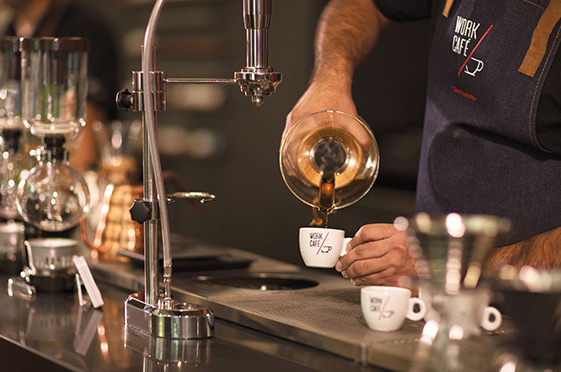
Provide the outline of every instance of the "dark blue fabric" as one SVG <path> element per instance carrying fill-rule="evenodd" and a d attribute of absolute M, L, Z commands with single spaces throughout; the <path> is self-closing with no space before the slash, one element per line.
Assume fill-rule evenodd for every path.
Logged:
<path fill-rule="evenodd" d="M 417 191 L 417 210 L 432 213 L 456 212 L 463 213 L 480 213 L 504 216 L 511 219 L 520 232 L 519 239 L 561 226 L 561 199 L 558 195 L 561 185 L 561 157 L 543 150 L 536 138 L 536 111 L 543 84 L 559 45 L 559 24 L 553 31 L 546 56 L 533 79 L 517 71 L 525 55 L 534 30 L 544 10 L 544 5 L 515 0 L 456 0 L 448 18 L 440 17 L 436 25 L 431 54 L 425 122 Z M 461 43 L 460 38 L 468 48 L 456 53 L 453 48 Z M 462 28 L 457 25 L 470 20 L 472 28 Z"/>
<path fill-rule="evenodd" d="M 538 97 L 536 97 L 537 105 L 535 131 L 536 140 L 541 148 L 554 153 L 561 154 L 561 88 L 561 51 L 558 49 L 551 57 L 553 61 L 550 71 L 545 78 L 545 82 Z M 407 21 L 427 18 L 431 15 L 428 11 L 432 4 L 434 17 L 440 19 L 445 1 L 441 0 L 373 0 L 385 16 L 395 21 Z M 548 5 L 550 0 L 539 0 L 529 3 L 522 0 L 509 0 L 511 1 L 498 3 L 506 9 L 525 3 L 524 8 L 531 9 L 537 7 L 543 9 Z M 462 0 L 456 0 L 453 9 L 458 7 Z M 513 43 L 516 44 L 517 34 L 514 34 Z M 496 5 L 494 1 L 488 3 Z M 499 14 L 503 12 L 501 8 Z"/>

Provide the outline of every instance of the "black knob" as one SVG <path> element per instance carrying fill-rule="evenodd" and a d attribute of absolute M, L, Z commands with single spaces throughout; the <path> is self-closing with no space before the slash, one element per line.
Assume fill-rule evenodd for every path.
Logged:
<path fill-rule="evenodd" d="M 120 111 L 131 111 L 133 110 L 134 102 L 134 98 L 132 94 L 128 89 L 124 89 L 124 90 L 119 91 L 116 96 L 116 102 L 117 106 Z"/>
<path fill-rule="evenodd" d="M 151 218 L 152 208 L 152 203 L 148 201 L 141 199 L 135 199 L 133 204 L 129 210 L 132 220 L 139 223 L 143 223 Z"/>

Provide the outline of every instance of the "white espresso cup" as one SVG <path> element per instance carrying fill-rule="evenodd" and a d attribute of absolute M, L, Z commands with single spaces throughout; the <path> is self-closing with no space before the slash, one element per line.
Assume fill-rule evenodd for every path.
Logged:
<path fill-rule="evenodd" d="M 363 315 L 369 328 L 378 331 L 394 331 L 400 329 L 406 318 L 415 321 L 421 320 L 424 316 L 426 311 L 425 303 L 420 299 L 411 297 L 411 291 L 407 288 L 384 286 L 366 286 L 361 289 L 361 306 Z"/>
<path fill-rule="evenodd" d="M 299 231 L 299 243 L 301 255 L 306 266 L 318 268 L 330 268 L 334 267 L 340 257 L 346 253 L 346 245 L 352 238 L 345 238 L 345 231 L 338 229 L 311 227 L 302 227 Z"/>
<path fill-rule="evenodd" d="M 489 305 L 490 301 L 490 295 L 485 291 L 462 291 L 458 294 L 454 295 L 432 295 L 429 288 L 423 287 L 419 292 L 419 297 L 427 304 L 427 310 L 425 320 L 437 320 L 440 316 L 437 312 L 433 310 L 433 305 L 437 306 L 445 313 L 449 323 L 461 326 L 466 334 L 471 335 L 479 335 L 482 328 L 487 331 L 495 331 L 502 325 L 502 315 L 498 309 Z"/>

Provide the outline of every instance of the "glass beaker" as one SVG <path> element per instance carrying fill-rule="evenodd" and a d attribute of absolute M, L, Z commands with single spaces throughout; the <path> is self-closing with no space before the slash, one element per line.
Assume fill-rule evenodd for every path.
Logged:
<path fill-rule="evenodd" d="M 24 128 L 21 118 L 21 54 L 19 48 L 20 40 L 16 37 L 2 37 L 0 40 L 0 129 L 23 130 Z"/>
<path fill-rule="evenodd" d="M 301 119 L 288 131 L 281 144 L 279 161 L 282 177 L 287 186 L 296 197 L 307 205 L 317 208 L 326 215 L 333 211 L 350 205 L 361 199 L 371 188 L 377 176 L 379 167 L 379 150 L 373 134 L 367 124 L 360 119 L 343 112 L 327 110 L 313 113 Z"/>
<path fill-rule="evenodd" d="M 57 232 L 67 230 L 75 226 L 83 220 L 89 210 L 89 190 L 82 176 L 69 165 L 67 152 L 64 147 L 65 136 L 45 136 L 44 145 L 39 150 L 36 165 L 30 170 L 28 175 L 19 183 L 17 190 L 17 208 L 24 221 L 43 231 Z"/>
<path fill-rule="evenodd" d="M 16 187 L 23 169 L 23 152 L 20 145 L 20 141 L 24 128 L 21 116 L 21 55 L 19 47 L 21 41 L 16 37 L 1 37 L 0 42 L 0 218 L 9 220 L 18 218 L 18 212 L 16 206 Z"/>
<path fill-rule="evenodd" d="M 80 128 L 85 126 L 87 89 L 87 61 L 88 41 L 83 38 L 57 38 L 46 37 L 40 38 L 22 39 L 21 44 L 22 72 L 22 115 L 25 125 L 30 128 L 31 133 L 39 137 L 47 135 L 63 135 L 69 137 L 76 135 Z"/>

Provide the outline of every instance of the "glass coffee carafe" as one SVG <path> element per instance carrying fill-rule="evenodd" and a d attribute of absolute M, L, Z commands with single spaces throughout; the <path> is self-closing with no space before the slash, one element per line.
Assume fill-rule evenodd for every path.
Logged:
<path fill-rule="evenodd" d="M 336 210 L 346 207 L 360 200 L 371 188 L 376 178 L 379 167 L 379 151 L 373 133 L 363 120 L 343 112 L 328 110 L 313 113 L 299 120 L 284 136 L 280 149 L 280 166 L 283 179 L 290 190 L 299 200 L 318 210 L 327 217 Z"/>

